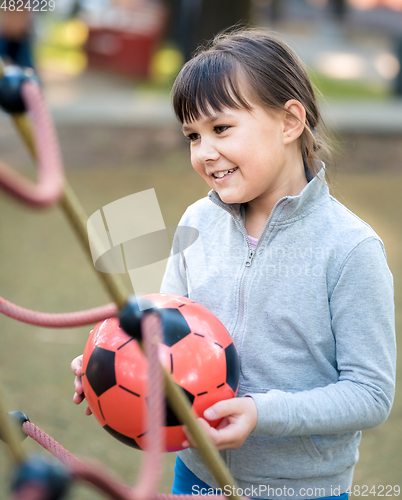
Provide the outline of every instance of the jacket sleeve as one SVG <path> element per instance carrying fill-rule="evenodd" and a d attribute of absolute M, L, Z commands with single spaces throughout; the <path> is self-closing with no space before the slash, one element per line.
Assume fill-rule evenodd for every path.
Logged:
<path fill-rule="evenodd" d="M 338 382 L 327 386 L 294 393 L 272 390 L 264 394 L 246 394 L 255 400 L 258 412 L 258 424 L 252 435 L 269 435 L 274 437 L 298 435 L 329 434 L 359 431 L 377 426 L 387 418 L 392 405 L 395 387 L 396 352 L 393 289 L 393 280 L 387 264 L 382 244 L 376 237 L 369 237 L 354 248 L 343 262 L 334 284 L 330 287 L 328 296 L 333 332 L 336 344 L 336 357 L 339 376 Z"/>
<path fill-rule="evenodd" d="M 186 254 L 191 247 L 194 247 L 198 239 L 198 231 L 190 225 L 189 209 L 187 209 L 176 228 L 169 228 L 174 231 L 172 246 L 166 267 L 165 273 L 162 282 L 160 292 L 184 296 L 188 296 L 188 271 L 186 259 Z"/>
<path fill-rule="evenodd" d="M 185 260 L 183 251 L 175 251 L 175 238 L 174 238 L 171 252 L 167 264 L 164 276 L 162 282 L 160 292 L 184 296 L 188 296 Z"/>
<path fill-rule="evenodd" d="M 187 287 L 185 276 L 185 269 L 179 253 L 175 255 L 170 255 L 162 282 L 160 292 L 165 293 L 173 294 L 183 296 L 188 296 L 188 292 Z"/>

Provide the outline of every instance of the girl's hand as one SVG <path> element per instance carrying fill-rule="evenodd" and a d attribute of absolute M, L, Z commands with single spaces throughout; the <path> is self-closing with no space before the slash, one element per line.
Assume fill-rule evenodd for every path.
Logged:
<path fill-rule="evenodd" d="M 85 399 L 81 377 L 82 373 L 82 364 L 83 354 L 74 359 L 71 363 L 71 369 L 75 376 L 74 384 L 75 388 L 75 393 L 73 397 L 74 404 L 79 404 Z M 85 410 L 85 415 L 90 415 L 93 413 L 88 406 Z"/>
<path fill-rule="evenodd" d="M 199 418 L 198 420 L 201 426 L 211 439 L 218 450 L 227 449 L 234 449 L 240 447 L 256 426 L 258 417 L 257 410 L 254 400 L 250 397 L 244 397 L 225 400 L 219 402 L 204 411 L 204 418 Z M 188 440 L 183 443 L 184 447 L 192 446 L 196 447 L 186 427 L 184 425 L 184 431 Z M 223 418 L 217 428 L 211 427 L 207 420 L 214 420 Z"/>

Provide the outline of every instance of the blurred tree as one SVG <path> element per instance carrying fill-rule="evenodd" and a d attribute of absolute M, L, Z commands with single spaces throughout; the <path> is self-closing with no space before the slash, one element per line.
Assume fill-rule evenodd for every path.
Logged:
<path fill-rule="evenodd" d="M 400 98 L 402 97 L 402 34 L 395 35 L 396 54 L 395 54 L 398 60 L 399 64 L 399 70 L 394 82 L 394 91 L 396 96 Z"/>
<path fill-rule="evenodd" d="M 166 0 L 170 11 L 170 25 L 168 35 L 168 39 L 176 44 L 183 53 L 185 60 L 189 60 L 192 54 L 200 44 L 204 43 L 212 38 L 221 31 L 234 25 L 244 26 L 250 25 L 251 4 L 251 0 Z"/>
<path fill-rule="evenodd" d="M 347 3 L 348 4 L 347 0 L 329 0 L 329 5 L 335 18 L 338 22 L 343 23 L 345 20 L 347 13 L 348 7 Z"/>
<path fill-rule="evenodd" d="M 282 14 L 283 0 L 271 0 L 270 5 L 271 3 L 271 20 L 274 25 L 282 18 Z"/>

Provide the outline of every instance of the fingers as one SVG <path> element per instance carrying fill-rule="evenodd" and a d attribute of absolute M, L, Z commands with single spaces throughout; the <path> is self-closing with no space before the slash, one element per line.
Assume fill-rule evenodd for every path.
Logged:
<path fill-rule="evenodd" d="M 190 447 L 195 448 L 195 446 L 189 441 L 191 440 L 185 440 L 184 442 L 183 440 L 182 447 L 184 448 L 188 448 Z"/>
<path fill-rule="evenodd" d="M 78 404 L 82 403 L 82 402 L 85 398 L 84 394 L 79 394 L 76 392 L 73 397 L 73 402 L 78 405 Z M 92 415 L 92 412 L 90 408 L 86 406 L 85 413 L 88 416 Z"/>
<path fill-rule="evenodd" d="M 74 383 L 75 391 L 79 394 L 83 393 L 83 387 L 82 380 L 81 376 L 76 376 L 74 380 Z"/>
<path fill-rule="evenodd" d="M 79 404 L 85 399 L 83 386 L 81 377 L 80 376 L 76 376 L 74 380 L 75 394 L 74 393 L 73 401 L 77 404 Z"/>
<path fill-rule="evenodd" d="M 79 404 L 85 399 L 85 396 L 82 394 L 78 394 L 80 393 L 75 392 L 73 398 L 73 402 L 78 405 Z"/>
<path fill-rule="evenodd" d="M 216 447 L 219 449 L 224 449 L 221 442 L 221 438 L 219 433 L 220 431 L 211 426 L 205 419 L 199 417 L 198 422 L 203 429 L 205 433 Z M 182 443 L 182 446 L 187 448 L 188 447 L 197 448 L 197 445 L 186 426 L 183 426 L 183 430 L 185 434 L 187 439 Z"/>
<path fill-rule="evenodd" d="M 76 375 L 74 381 L 75 392 L 73 398 L 73 402 L 78 405 L 85 399 L 84 391 L 81 377 L 82 375 L 82 364 L 83 354 L 74 359 L 71 363 L 71 368 L 72 372 Z M 85 410 L 85 414 L 89 416 L 93 413 L 88 406 Z"/>
<path fill-rule="evenodd" d="M 187 439 L 182 443 L 182 447 L 186 448 L 188 447 L 197 448 L 197 445 L 189 431 L 187 427 L 184 424 L 183 429 Z M 197 419 L 199 424 L 207 434 L 209 434 L 209 430 L 211 427 L 203 418 L 199 418 Z"/>
<path fill-rule="evenodd" d="M 206 420 L 211 421 L 226 417 L 226 416 L 239 414 L 243 412 L 243 407 L 242 403 L 244 398 L 235 398 L 231 399 L 220 401 L 212 406 L 205 410 L 203 415 Z"/>
<path fill-rule="evenodd" d="M 75 376 L 80 377 L 82 374 L 82 363 L 83 355 L 81 355 L 77 357 L 71 362 L 71 369 Z"/>
<path fill-rule="evenodd" d="M 236 398 L 219 402 L 204 411 L 204 418 L 199 418 L 198 422 L 208 436 L 212 441 L 218 450 L 225 449 L 234 449 L 240 447 L 254 429 L 256 425 L 258 417 L 256 406 L 253 399 L 248 397 Z M 184 429 L 187 439 L 183 445 L 197 447 L 187 429 Z M 216 428 L 211 426 L 207 420 L 213 421 L 218 419 L 222 419 Z"/>

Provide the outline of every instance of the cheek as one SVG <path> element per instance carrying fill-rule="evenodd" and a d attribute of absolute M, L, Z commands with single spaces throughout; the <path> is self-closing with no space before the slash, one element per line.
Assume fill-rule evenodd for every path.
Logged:
<path fill-rule="evenodd" d="M 197 171 L 198 171 L 199 166 L 199 162 L 197 161 L 196 154 L 193 148 L 191 148 L 190 151 L 190 160 L 193 168 Z"/>
<path fill-rule="evenodd" d="M 213 188 L 213 183 L 211 177 L 207 175 L 203 166 L 200 162 L 198 162 L 196 158 L 192 155 L 191 156 L 191 163 L 193 168 L 196 172 L 196 173 L 200 175 L 204 181 L 208 184 L 209 187 Z"/>
<path fill-rule="evenodd" d="M 197 155 L 193 152 L 191 152 L 191 156 L 190 159 L 192 166 L 197 173 L 203 177 L 205 177 L 205 173 L 204 169 L 202 165 L 197 159 Z"/>
<path fill-rule="evenodd" d="M 190 160 L 191 162 L 191 164 L 194 170 L 198 172 L 198 169 L 196 160 L 192 159 L 194 158 L 192 156 Z"/>

